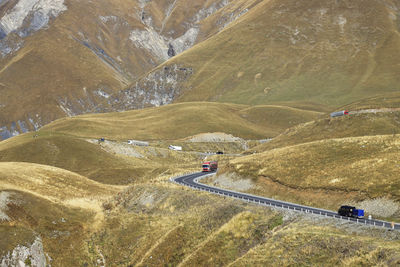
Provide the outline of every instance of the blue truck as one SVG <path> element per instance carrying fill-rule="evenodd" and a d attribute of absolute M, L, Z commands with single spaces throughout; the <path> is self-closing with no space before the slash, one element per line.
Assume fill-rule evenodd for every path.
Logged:
<path fill-rule="evenodd" d="M 356 207 L 350 206 L 344 205 L 346 206 L 341 206 L 338 211 L 338 214 L 342 216 L 358 218 L 363 218 L 364 216 L 364 210 L 355 208 Z"/>

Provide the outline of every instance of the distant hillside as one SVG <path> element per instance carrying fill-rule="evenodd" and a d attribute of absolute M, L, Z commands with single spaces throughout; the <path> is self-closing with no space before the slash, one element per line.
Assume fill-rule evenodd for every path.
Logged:
<path fill-rule="evenodd" d="M 189 169 L 193 167 L 193 162 L 197 164 L 195 155 L 184 155 L 164 149 L 159 149 L 152 147 L 148 149 L 136 147 L 127 144 L 117 143 L 110 143 L 98 144 L 96 139 L 92 141 L 69 136 L 38 133 L 40 135 L 34 138 L 34 134 L 27 134 L 9 139 L 0 143 L 0 162 L 23 162 L 40 164 L 52 166 L 73 172 L 86 177 L 92 180 L 106 184 L 122 185 L 134 183 L 138 183 L 146 179 L 152 178 L 164 172 L 168 172 L 173 168 L 180 170 Z"/>
<path fill-rule="evenodd" d="M 42 128 L 40 132 L 53 132 L 78 136 L 96 138 L 103 137 L 120 140 L 134 139 L 143 140 L 175 140 L 201 133 L 214 132 L 223 132 L 247 139 L 261 139 L 275 136 L 291 126 L 317 118 L 322 113 L 278 106 L 251 106 L 233 104 L 200 102 L 190 102 L 186 103 L 173 104 L 156 108 L 151 108 L 115 113 L 83 115 L 72 118 L 66 118 L 58 120 Z"/>
<path fill-rule="evenodd" d="M 73 205 L 73 201 L 95 201 L 99 200 L 99 195 L 105 196 L 114 194 L 123 188 L 114 187 L 95 182 L 83 176 L 62 169 L 44 165 L 21 162 L 0 162 L 0 190 L 14 190 L 32 194 L 44 198 L 48 200 L 67 205 Z M 66 187 L 70 188 L 66 192 L 62 189 Z"/>
<path fill-rule="evenodd" d="M 253 0 L 228 2 L 223 0 L 208 1 L 201 0 L 194 3 L 188 0 L 172 1 L 167 0 L 147 1 L 137 0 L 133 1 L 109 0 L 88 1 L 68 0 L 47 1 L 43 0 L 8 0 L 0 2 L 0 140 L 28 131 L 35 130 L 57 118 L 96 111 L 97 103 L 105 101 L 114 93 L 126 87 L 137 78 L 171 57 L 181 53 L 195 44 L 217 33 L 242 14 L 246 13 L 250 4 L 257 1 Z M 151 97 L 152 102 L 141 101 L 148 105 L 156 105 L 165 104 L 171 101 L 156 101 L 156 97 Z M 158 93 L 164 95 L 164 89 Z"/>
<path fill-rule="evenodd" d="M 152 94 L 159 86 L 176 89 L 168 95 L 176 101 L 193 101 L 197 100 L 257 104 L 284 103 L 291 106 L 306 105 L 310 107 L 323 106 L 335 108 L 369 96 L 383 96 L 399 90 L 400 78 L 400 37 L 399 33 L 400 27 L 400 2 L 391 0 L 375 1 L 356 0 L 351 2 L 345 1 L 315 0 L 305 1 L 276 0 L 272 1 L 262 1 L 221 32 L 168 61 L 145 76 L 118 95 L 115 105 L 122 110 L 134 106 L 138 88 Z M 172 82 L 164 84 L 166 77 L 179 77 Z M 184 68 L 190 70 L 190 75 L 184 75 L 179 71 Z M 176 76 L 170 76 L 170 71 L 177 67 Z"/>
<path fill-rule="evenodd" d="M 400 91 L 397 92 L 389 94 L 378 95 L 374 97 L 366 98 L 361 99 L 354 102 L 341 107 L 339 107 L 335 110 L 341 110 L 346 109 L 350 111 L 365 110 L 373 109 L 390 108 L 394 109 L 399 108 L 400 108 Z"/>
<path fill-rule="evenodd" d="M 4 146 L 0 146 L 0 161 L 5 162 L 29 162 L 53 166 L 74 172 L 100 182 L 107 184 L 126 184 L 136 179 L 144 173 L 143 165 L 139 159 L 134 166 L 133 162 L 103 151 L 99 146 L 79 139 L 59 136 L 51 136 L 35 138 L 30 137 L 20 137 L 11 144 Z"/>
<path fill-rule="evenodd" d="M 96 111 L 120 111 L 187 101 L 212 101 L 262 105 L 270 104 L 322 111 L 345 105 L 365 97 L 382 96 L 398 91 L 399 77 L 399 3 L 394 1 L 367 1 L 357 0 L 350 3 L 327 1 L 252 0 L 218 1 L 198 1 L 194 4 L 188 0 L 170 1 L 166 0 L 129 2 L 104 0 L 94 1 L 58 0 L 51 5 L 42 0 L 29 1 L 2 1 L 0 13 L 0 92 L 0 134 L 2 139 L 38 128 L 57 118 Z"/>
<path fill-rule="evenodd" d="M 400 110 L 391 112 L 387 111 L 374 113 L 374 112 L 367 113 L 353 114 L 344 117 L 330 118 L 328 115 L 324 118 L 298 125 L 287 130 L 273 139 L 272 141 L 253 148 L 254 151 L 264 151 L 279 147 L 283 147 L 292 145 L 305 143 L 319 140 L 323 140 L 336 138 L 369 136 L 382 135 L 391 135 L 400 134 Z"/>

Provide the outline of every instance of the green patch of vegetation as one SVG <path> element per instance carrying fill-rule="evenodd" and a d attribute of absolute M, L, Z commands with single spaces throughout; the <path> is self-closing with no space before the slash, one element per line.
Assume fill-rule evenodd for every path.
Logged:
<path fill-rule="evenodd" d="M 32 263 L 30 258 L 29 257 L 24 261 L 25 265 L 30 266 L 31 266 Z"/>

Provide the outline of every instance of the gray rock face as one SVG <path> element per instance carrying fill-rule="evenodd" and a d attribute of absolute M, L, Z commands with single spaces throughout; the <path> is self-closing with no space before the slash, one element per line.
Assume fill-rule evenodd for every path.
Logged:
<path fill-rule="evenodd" d="M 104 106 L 99 108 L 99 111 L 122 111 L 132 109 L 138 109 L 150 106 L 159 106 L 171 103 L 180 92 L 182 88 L 181 88 L 180 84 L 187 79 L 193 74 L 193 70 L 190 68 L 181 67 L 177 65 L 170 66 L 166 66 L 151 73 L 147 76 L 141 79 L 134 85 L 120 92 L 116 95 L 111 96 L 108 101 L 109 106 Z"/>
<path fill-rule="evenodd" d="M 200 9 L 195 15 L 195 16 L 186 21 L 186 32 L 179 37 L 173 38 L 170 33 L 163 33 L 166 21 L 170 16 L 177 1 L 174 1 L 165 11 L 165 18 L 160 29 L 156 28 L 153 24 L 153 18 L 143 10 L 150 1 L 142 0 L 138 2 L 141 9 L 138 13 L 138 17 L 145 26 L 145 30 L 137 30 L 139 29 L 132 30 L 129 38 L 137 47 L 142 48 L 158 58 L 159 60 L 164 61 L 174 56 L 179 54 L 193 46 L 195 43 L 199 34 L 200 22 L 204 19 L 210 16 L 222 8 L 229 4 L 229 0 L 224 0 L 211 4 L 209 7 Z M 238 17 L 239 16 L 231 16 L 229 23 Z"/>
<path fill-rule="evenodd" d="M 185 32 L 185 34 L 176 39 L 171 42 L 171 44 L 173 47 L 176 54 L 179 54 L 190 48 L 195 44 L 199 31 L 199 29 L 197 28 L 190 28 L 189 30 Z"/>
<path fill-rule="evenodd" d="M 68 8 L 64 4 L 64 0 L 19 0 L 13 7 L 6 11 L 4 15 L 0 20 L 0 51 L 3 57 L 20 49 L 23 44 L 23 38 L 47 26 L 50 19 L 58 16 L 62 12 Z M 7 1 L 0 1 L 0 7 Z"/>
<path fill-rule="evenodd" d="M 10 125 L 5 125 L 1 126 L 0 124 L 0 140 L 4 140 L 18 135 L 22 133 L 25 133 L 31 131 L 35 131 L 37 130 L 44 125 L 44 124 L 41 117 L 37 114 L 33 116 L 30 116 L 27 118 L 16 121 L 18 122 L 13 122 L 12 121 Z"/>
<path fill-rule="evenodd" d="M 16 266 L 20 267 L 31 266 L 43 267 L 50 266 L 47 262 L 45 253 L 44 253 L 42 241 L 40 237 L 37 237 L 34 242 L 30 245 L 25 246 L 19 245 L 0 259 L 0 267 Z"/>
<path fill-rule="evenodd" d="M 11 202 L 10 199 L 11 193 L 5 191 L 1 191 L 3 192 L 0 192 L 0 222 L 3 221 L 9 221 L 10 219 L 10 218 L 7 214 L 8 207 L 7 205 Z"/>
<path fill-rule="evenodd" d="M 176 53 L 172 44 L 171 43 L 169 44 L 168 55 L 170 57 L 172 57 L 176 55 Z"/>

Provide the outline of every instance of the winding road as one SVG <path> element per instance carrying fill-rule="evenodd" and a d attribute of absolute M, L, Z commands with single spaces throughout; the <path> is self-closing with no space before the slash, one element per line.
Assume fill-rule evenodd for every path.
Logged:
<path fill-rule="evenodd" d="M 360 219 L 341 216 L 336 212 L 331 211 L 297 204 L 288 202 L 280 201 L 268 198 L 228 190 L 203 184 L 199 182 L 199 180 L 215 173 L 210 173 L 198 172 L 170 179 L 172 181 L 178 184 L 190 187 L 194 189 L 205 191 L 226 197 L 230 197 L 254 203 L 265 206 L 268 206 L 307 213 L 314 214 L 325 217 L 329 217 L 361 224 L 392 229 L 400 230 L 400 224 L 394 224 L 390 222 L 372 219 L 372 220 L 360 218 Z"/>

